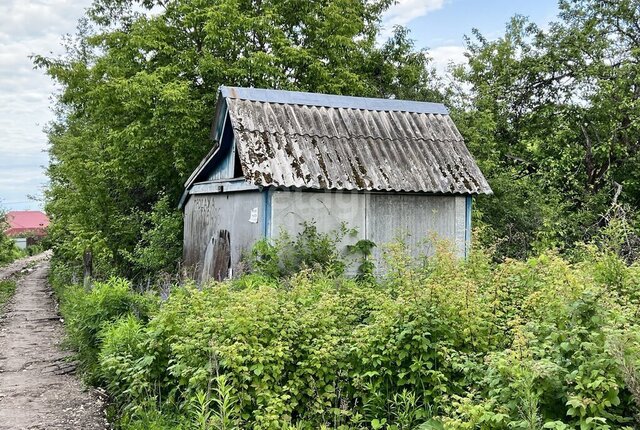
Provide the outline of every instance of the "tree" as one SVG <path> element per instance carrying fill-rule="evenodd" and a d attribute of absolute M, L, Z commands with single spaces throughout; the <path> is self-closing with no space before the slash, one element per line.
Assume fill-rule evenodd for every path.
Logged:
<path fill-rule="evenodd" d="M 92 249 L 99 272 L 138 275 L 143 268 L 132 262 L 130 255 L 155 255 L 136 247 L 146 230 L 155 229 L 151 221 L 166 224 L 148 215 L 161 196 L 177 203 L 187 177 L 212 145 L 208 138 L 218 85 L 250 86 L 385 97 L 433 98 L 428 60 L 424 53 L 415 50 L 404 29 L 397 29 L 393 37 L 380 48 L 376 43 L 380 16 L 393 0 L 95 0 L 79 27 L 78 35 L 67 42 L 67 54 L 60 58 L 33 58 L 63 88 L 57 99 L 57 119 L 50 127 L 50 188 L 46 195 L 48 212 L 55 218 L 50 230 L 59 256 L 76 261 L 86 249 Z M 171 220 L 176 213 L 165 213 Z"/>
<path fill-rule="evenodd" d="M 489 226 L 489 243 L 504 237 L 502 255 L 522 257 L 539 245 L 567 248 L 577 241 L 588 239 L 607 223 L 604 215 L 612 204 L 626 203 L 636 207 L 640 204 L 639 172 L 637 168 L 640 152 L 640 79 L 640 1 L 561 0 L 559 20 L 551 24 L 548 30 L 543 30 L 522 17 L 513 17 L 504 36 L 491 42 L 476 31 L 467 41 L 469 67 L 456 70 L 457 77 L 472 88 L 471 104 L 458 102 L 457 116 L 472 151 L 479 156 L 497 195 L 496 199 L 480 201 L 481 209 Z"/>

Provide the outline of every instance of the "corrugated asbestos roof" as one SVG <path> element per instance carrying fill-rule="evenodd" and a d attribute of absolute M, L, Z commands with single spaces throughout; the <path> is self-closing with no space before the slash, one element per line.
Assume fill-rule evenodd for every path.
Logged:
<path fill-rule="evenodd" d="M 446 108 L 442 104 L 380 99 L 374 99 L 281 91 L 222 87 L 220 92 L 226 104 L 235 136 L 237 150 L 245 178 L 253 185 L 346 190 L 365 190 L 468 194 L 490 194 L 491 189 L 465 145 Z M 199 177 L 197 170 L 192 178 Z"/>

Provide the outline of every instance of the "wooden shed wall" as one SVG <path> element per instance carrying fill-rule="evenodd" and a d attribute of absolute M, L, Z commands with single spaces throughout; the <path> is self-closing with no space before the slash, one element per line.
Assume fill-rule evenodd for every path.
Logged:
<path fill-rule="evenodd" d="M 212 262 L 204 260 L 207 254 L 211 255 L 211 250 L 207 253 L 207 248 L 212 246 L 212 237 L 215 241 L 219 236 L 219 232 L 225 230 L 229 232 L 231 267 L 237 273 L 243 252 L 248 251 L 255 242 L 264 236 L 264 207 L 265 193 L 258 191 L 211 194 L 199 194 L 190 196 L 185 208 L 184 231 L 184 260 L 185 266 L 194 270 L 195 278 L 201 281 L 202 269 Z"/>

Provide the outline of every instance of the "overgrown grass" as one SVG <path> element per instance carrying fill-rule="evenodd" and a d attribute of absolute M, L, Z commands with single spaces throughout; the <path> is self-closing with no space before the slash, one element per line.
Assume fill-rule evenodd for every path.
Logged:
<path fill-rule="evenodd" d="M 0 280 L 0 315 L 2 315 L 7 304 L 15 292 L 17 285 L 15 281 L 11 280 Z"/>
<path fill-rule="evenodd" d="M 614 255 L 588 248 L 572 263 L 551 252 L 525 261 L 492 262 L 489 257 L 477 252 L 467 261 L 458 261 L 443 247 L 434 258 L 411 258 L 400 243 L 387 248 L 388 274 L 382 279 L 344 277 L 335 265 L 311 267 L 306 263 L 282 277 L 282 253 L 269 250 L 268 269 L 233 281 L 211 284 L 199 289 L 192 284 L 177 286 L 165 302 L 133 292 L 128 281 L 114 279 L 98 284 L 90 292 L 78 287 L 59 288 L 69 335 L 92 382 L 104 386 L 113 398 L 112 415 L 122 429 L 440 429 L 614 429 L 632 428 L 640 408 L 640 266 L 627 264 Z"/>

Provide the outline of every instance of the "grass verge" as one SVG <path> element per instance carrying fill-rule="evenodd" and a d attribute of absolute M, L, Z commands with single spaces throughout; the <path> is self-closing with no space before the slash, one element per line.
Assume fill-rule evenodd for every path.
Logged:
<path fill-rule="evenodd" d="M 16 289 L 16 282 L 12 280 L 2 280 L 0 283 L 0 315 L 2 315 L 5 307 L 7 303 L 13 295 Z"/>

